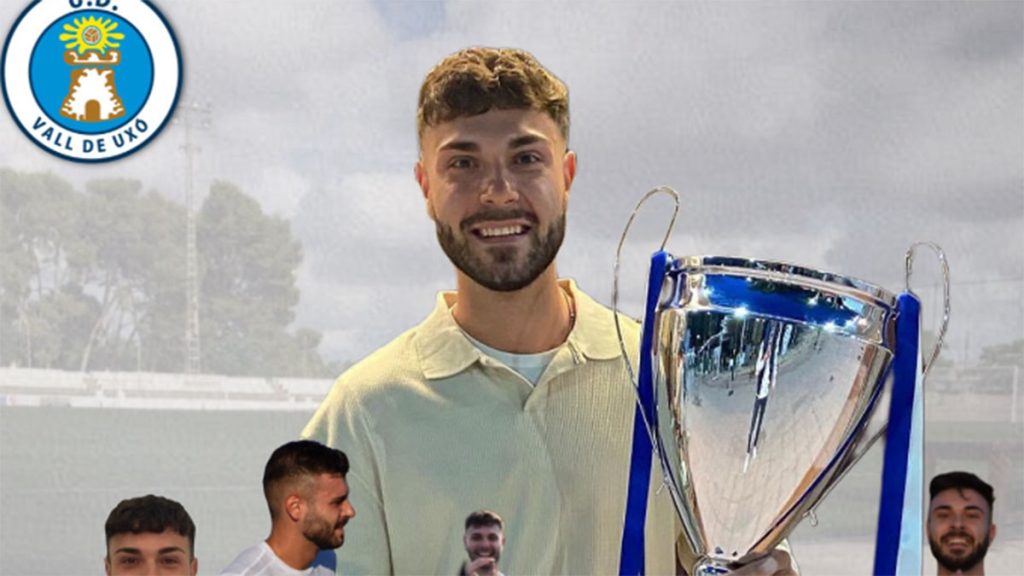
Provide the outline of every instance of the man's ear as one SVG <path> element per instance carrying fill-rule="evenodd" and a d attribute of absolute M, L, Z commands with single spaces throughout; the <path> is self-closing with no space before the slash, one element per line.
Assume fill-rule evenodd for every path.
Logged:
<path fill-rule="evenodd" d="M 431 220 L 435 220 L 435 217 L 432 202 L 430 195 L 430 188 L 429 177 L 423 163 L 422 157 L 416 163 L 414 167 L 414 172 L 415 178 L 421 190 L 421 192 L 426 202 L 427 213 Z"/>
<path fill-rule="evenodd" d="M 416 163 L 414 167 L 414 173 L 416 181 L 419 185 L 424 198 L 429 198 L 429 182 L 425 167 L 424 168 L 422 157 Z"/>
<path fill-rule="evenodd" d="M 304 519 L 306 504 L 305 500 L 298 493 L 292 493 L 284 499 L 284 511 L 293 522 L 298 522 Z"/>
<path fill-rule="evenodd" d="M 989 530 L 989 535 L 988 533 L 989 540 L 990 542 L 994 541 L 996 536 L 997 530 L 997 528 L 995 524 L 991 524 Z"/>
<path fill-rule="evenodd" d="M 191 576 L 197 576 L 198 568 L 198 559 L 194 557 L 191 561 Z"/>
<path fill-rule="evenodd" d="M 112 571 L 111 563 L 108 555 L 104 557 L 104 562 L 105 572 L 106 576 L 111 576 L 111 569 Z"/>
<path fill-rule="evenodd" d="M 563 161 L 563 179 L 566 195 L 569 193 L 576 174 L 577 162 L 577 158 L 574 151 L 568 150 L 565 155 Z"/>

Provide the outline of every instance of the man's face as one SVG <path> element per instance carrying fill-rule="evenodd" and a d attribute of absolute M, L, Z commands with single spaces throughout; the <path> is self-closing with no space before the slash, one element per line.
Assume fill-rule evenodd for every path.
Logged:
<path fill-rule="evenodd" d="M 345 540 L 344 528 L 350 519 L 355 516 L 355 512 L 348 498 L 348 487 L 344 478 L 338 475 L 320 474 L 314 480 L 313 491 L 308 500 L 308 506 L 306 514 L 302 521 L 302 531 L 305 538 L 323 550 L 339 548 Z"/>
<path fill-rule="evenodd" d="M 471 527 L 464 533 L 464 545 L 471 561 L 482 557 L 493 558 L 495 566 L 500 559 L 504 543 L 504 536 L 501 528 L 496 525 L 482 526 Z"/>
<path fill-rule="evenodd" d="M 416 167 L 416 176 L 422 190 L 442 248 L 460 272 L 478 284 L 497 291 L 514 291 L 529 285 L 552 264 L 564 238 L 565 218 L 569 190 L 575 174 L 575 154 L 566 150 L 565 142 L 555 122 L 543 112 L 515 109 L 490 111 L 480 115 L 456 119 L 425 129 L 421 144 L 421 158 Z"/>
<path fill-rule="evenodd" d="M 928 522 L 928 533 L 931 550 L 938 563 L 949 571 L 968 570 L 983 560 L 991 541 L 995 536 L 996 528 L 991 523 L 991 511 L 986 500 L 977 492 L 971 489 L 958 489 L 952 488 L 940 492 L 931 500 Z"/>
<path fill-rule="evenodd" d="M 111 576 L 127 575 L 136 576 L 196 576 L 198 563 L 192 556 L 191 545 L 186 537 L 171 529 L 167 529 L 160 533 L 143 532 L 139 533 L 124 533 L 115 535 L 108 541 L 108 552 L 105 561 L 106 575 Z"/>

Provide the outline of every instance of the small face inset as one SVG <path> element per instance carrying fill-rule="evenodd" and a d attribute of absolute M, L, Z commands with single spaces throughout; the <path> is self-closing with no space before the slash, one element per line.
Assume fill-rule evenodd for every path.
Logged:
<path fill-rule="evenodd" d="M 108 544 L 108 554 L 105 560 L 106 574 L 110 576 L 196 576 L 198 563 L 193 554 L 188 538 L 173 530 L 167 529 L 160 533 L 147 532 L 118 534 L 112 537 Z"/>
<path fill-rule="evenodd" d="M 303 520 L 303 535 L 322 550 L 339 548 L 344 542 L 345 537 L 344 528 L 348 521 L 356 515 L 348 496 L 349 490 L 345 480 L 341 475 L 321 474 L 316 477 L 313 492 L 308 502 L 308 509 Z"/>
<path fill-rule="evenodd" d="M 481 567 L 475 571 L 481 574 L 491 573 L 499 561 L 503 550 L 504 536 L 501 528 L 496 525 L 471 527 L 464 534 L 464 544 L 471 563 L 475 563 Z M 491 563 L 477 562 L 482 559 L 490 559 Z"/>
<path fill-rule="evenodd" d="M 939 493 L 931 500 L 928 522 L 928 532 L 930 547 L 938 563 L 951 571 L 968 570 L 983 560 L 991 541 L 995 536 L 996 528 L 991 523 L 991 511 L 987 502 L 979 493 L 971 489 L 958 489 L 952 488 Z"/>

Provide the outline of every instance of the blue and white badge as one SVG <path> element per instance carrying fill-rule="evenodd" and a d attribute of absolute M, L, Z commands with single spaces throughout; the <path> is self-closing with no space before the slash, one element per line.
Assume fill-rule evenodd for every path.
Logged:
<path fill-rule="evenodd" d="M 36 144 L 50 153 L 73 161 L 102 162 L 117 159 L 137 151 L 152 140 L 171 117 L 180 91 L 182 74 L 180 53 L 172 29 L 152 4 L 144 0 L 38 0 L 27 8 L 15 23 L 7 37 L 0 66 L 5 101 L 18 126 Z"/>

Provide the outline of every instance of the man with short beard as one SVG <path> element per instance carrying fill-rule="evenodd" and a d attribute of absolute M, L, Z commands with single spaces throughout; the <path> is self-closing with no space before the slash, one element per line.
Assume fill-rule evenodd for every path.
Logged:
<path fill-rule="evenodd" d="M 463 564 L 459 572 L 459 576 L 504 576 L 499 569 L 501 554 L 505 544 L 504 529 L 504 523 L 501 517 L 492 511 L 480 510 L 472 513 L 465 519 L 465 531 L 463 539 L 469 560 Z"/>
<path fill-rule="evenodd" d="M 991 541 L 996 537 L 996 526 L 991 522 L 994 499 L 993 488 L 975 475 L 967 472 L 957 471 L 939 475 L 933 478 L 930 484 L 930 505 L 928 519 L 928 534 L 931 550 L 938 563 L 938 576 L 964 575 L 969 576 L 984 576 L 984 559 Z"/>
<path fill-rule="evenodd" d="M 512 511 L 504 534 L 514 545 L 502 549 L 502 569 L 511 574 L 611 574 L 619 572 L 637 402 L 623 359 L 612 312 L 579 289 L 573 281 L 558 277 L 555 259 L 564 238 L 571 187 L 576 175 L 576 153 L 569 149 L 569 89 L 527 52 L 506 48 L 468 48 L 446 57 L 429 73 L 421 86 L 417 114 L 419 157 L 413 169 L 428 216 L 434 221 L 438 242 L 455 269 L 456 291 L 440 293 L 428 318 L 342 374 L 302 434 L 343 450 L 352 458 L 354 497 L 364 519 L 339 567 L 344 575 L 446 573 L 464 559 L 461 511 L 483 508 Z M 631 551 L 642 555 L 645 574 L 675 574 L 678 529 L 668 490 L 661 490 L 661 471 L 654 471 L 631 488 L 645 521 L 630 535 Z M 622 329 L 629 350 L 638 349 L 639 325 L 624 317 Z"/>
<path fill-rule="evenodd" d="M 319 565 L 314 566 L 314 561 L 321 550 L 332 550 L 341 546 L 345 539 L 344 526 L 356 514 L 348 498 L 349 490 L 345 479 L 349 469 L 349 463 L 345 453 L 312 441 L 305 440 L 287 443 L 275 450 L 265 468 L 263 479 L 263 487 L 272 522 L 272 532 L 265 541 L 241 552 L 236 559 L 221 572 L 221 576 L 333 576 L 334 571 Z"/>

